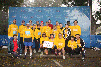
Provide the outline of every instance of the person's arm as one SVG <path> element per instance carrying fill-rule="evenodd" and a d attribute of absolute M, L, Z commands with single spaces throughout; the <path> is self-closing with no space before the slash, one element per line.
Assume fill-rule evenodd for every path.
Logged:
<path fill-rule="evenodd" d="M 83 49 L 83 51 L 85 47 L 85 43 L 83 39 L 80 39 L 81 42 L 80 42 Z"/>
<path fill-rule="evenodd" d="M 31 31 L 32 41 L 33 43 L 34 38 L 33 31 L 31 28 Z"/>
<path fill-rule="evenodd" d="M 76 41 L 73 46 L 73 49 L 77 48 L 77 46 Z"/>
<path fill-rule="evenodd" d="M 66 46 L 71 47 L 70 42 L 71 41 L 68 41 L 68 45 Z"/>
<path fill-rule="evenodd" d="M 66 47 L 65 46 L 65 39 L 63 39 L 63 43 L 62 48 Z"/>
<path fill-rule="evenodd" d="M 65 28 L 63 31 L 63 37 L 65 40 Z"/>
<path fill-rule="evenodd" d="M 25 31 L 25 30 L 22 31 L 23 35 L 23 43 L 24 43 Z"/>
<path fill-rule="evenodd" d="M 8 33 L 8 37 L 10 40 L 10 38 L 11 26 L 9 24 Z"/>
<path fill-rule="evenodd" d="M 18 31 L 18 25 L 17 28 L 17 36 L 18 38 L 18 33 L 19 29 Z"/>

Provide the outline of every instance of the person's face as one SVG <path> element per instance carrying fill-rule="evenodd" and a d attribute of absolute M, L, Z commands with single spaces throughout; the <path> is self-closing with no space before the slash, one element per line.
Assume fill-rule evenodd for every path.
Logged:
<path fill-rule="evenodd" d="M 68 25 L 70 25 L 70 22 L 67 22 Z"/>
<path fill-rule="evenodd" d="M 38 25 L 37 28 L 40 28 L 40 25 Z"/>
<path fill-rule="evenodd" d="M 78 35 L 76 35 L 76 38 L 79 39 L 81 37 Z"/>
<path fill-rule="evenodd" d="M 43 23 L 40 24 L 43 26 Z"/>
<path fill-rule="evenodd" d="M 42 36 L 45 37 L 45 34 Z"/>
<path fill-rule="evenodd" d="M 33 25 L 33 28 L 37 27 L 35 26 L 37 25 Z"/>
<path fill-rule="evenodd" d="M 63 37 L 62 36 L 62 34 L 59 34 L 59 38 Z"/>
<path fill-rule="evenodd" d="M 60 29 L 62 26 L 62 24 L 60 24 Z"/>
<path fill-rule="evenodd" d="M 25 26 L 30 27 L 30 25 L 28 24 Z"/>
<path fill-rule="evenodd" d="M 49 37 L 54 38 L 54 36 L 52 35 Z"/>
<path fill-rule="evenodd" d="M 16 20 L 14 18 L 13 23 L 14 24 L 16 24 Z"/>
<path fill-rule="evenodd" d="M 48 22 L 47 21 L 46 26 L 48 26 Z"/>
<path fill-rule="evenodd" d="M 14 39 L 17 39 L 17 36 L 14 36 Z"/>
<path fill-rule="evenodd" d="M 24 22 L 20 24 L 24 25 L 26 23 Z"/>
<path fill-rule="evenodd" d="M 32 24 L 31 20 L 30 22 L 29 20 L 30 26 Z"/>
<path fill-rule="evenodd" d="M 77 21 L 76 22 L 75 20 L 74 25 L 77 25 Z"/>
<path fill-rule="evenodd" d="M 56 22 L 56 26 L 57 25 L 60 23 Z"/>
<path fill-rule="evenodd" d="M 51 20 L 48 20 L 49 23 L 51 23 Z"/>
<path fill-rule="evenodd" d="M 74 41 L 74 38 L 71 37 L 71 40 Z"/>
<path fill-rule="evenodd" d="M 54 29 L 56 29 L 56 26 L 54 26 Z"/>
<path fill-rule="evenodd" d="M 68 28 L 68 25 L 64 26 L 67 28 Z"/>
<path fill-rule="evenodd" d="M 39 21 L 37 21 L 36 24 L 39 24 Z"/>

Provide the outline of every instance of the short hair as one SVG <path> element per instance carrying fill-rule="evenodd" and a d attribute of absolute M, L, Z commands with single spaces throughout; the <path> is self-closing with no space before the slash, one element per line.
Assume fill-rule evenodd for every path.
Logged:
<path fill-rule="evenodd" d="M 74 38 L 74 36 L 71 36 L 71 38 Z"/>
<path fill-rule="evenodd" d="M 40 24 L 37 24 L 37 26 L 40 26 Z"/>
<path fill-rule="evenodd" d="M 53 35 L 54 37 L 54 34 L 50 34 L 50 36 Z"/>
<path fill-rule="evenodd" d="M 56 22 L 58 22 L 57 20 Z"/>
<path fill-rule="evenodd" d="M 58 23 L 61 24 L 63 23 Z"/>
<path fill-rule="evenodd" d="M 73 23 L 74 23 L 76 20 L 78 24 L 78 21 L 76 19 Z"/>
<path fill-rule="evenodd" d="M 68 26 L 70 25 L 66 24 L 64 25 L 68 25 Z"/>
<path fill-rule="evenodd" d="M 67 23 L 69 22 L 71 21 L 67 21 Z"/>
<path fill-rule="evenodd" d="M 49 20 L 51 21 L 50 18 Z"/>
<path fill-rule="evenodd" d="M 74 36 L 79 35 L 80 37 L 80 34 L 77 34 Z"/>
<path fill-rule="evenodd" d="M 47 20 L 46 23 L 48 23 Z"/>
<path fill-rule="evenodd" d="M 32 20 L 29 20 L 29 23 L 31 21 L 32 23 Z"/>
<path fill-rule="evenodd" d="M 61 34 L 62 35 L 60 32 L 58 35 Z"/>
<path fill-rule="evenodd" d="M 46 33 L 44 31 L 42 34 L 42 38 L 44 34 L 46 38 Z"/>
<path fill-rule="evenodd" d="M 33 24 L 34 27 L 36 24 Z"/>
<path fill-rule="evenodd" d="M 13 37 L 18 35 L 14 34 Z"/>

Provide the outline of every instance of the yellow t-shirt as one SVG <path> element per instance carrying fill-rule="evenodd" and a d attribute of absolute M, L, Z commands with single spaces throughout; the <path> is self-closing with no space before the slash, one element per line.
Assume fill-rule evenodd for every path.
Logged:
<path fill-rule="evenodd" d="M 53 42 L 53 45 L 52 50 L 54 48 L 54 44 L 55 46 L 57 41 L 56 38 L 53 39 L 55 40 L 49 39 L 49 42 Z"/>
<path fill-rule="evenodd" d="M 81 29 L 79 25 L 75 26 L 73 26 L 72 29 L 72 35 L 75 37 L 76 34 L 80 34 L 81 36 Z"/>
<path fill-rule="evenodd" d="M 40 44 L 42 44 L 42 41 L 49 41 L 49 38 L 47 37 L 43 38 L 42 36 L 40 39 Z"/>
<path fill-rule="evenodd" d="M 47 26 L 49 27 L 45 26 L 44 25 L 44 29 L 43 27 L 45 34 L 46 32 L 46 36 L 49 37 L 50 37 L 51 31 L 51 27 Z"/>
<path fill-rule="evenodd" d="M 52 34 L 54 34 L 54 36 L 57 40 L 59 32 L 58 30 L 53 30 L 52 28 Z"/>
<path fill-rule="evenodd" d="M 24 38 L 31 38 L 31 36 L 33 40 L 34 39 L 33 32 L 31 28 L 27 29 L 28 28 L 24 29 L 23 34 L 23 40 L 24 42 Z"/>
<path fill-rule="evenodd" d="M 80 43 L 80 39 L 78 40 L 76 41 L 78 42 L 76 42 L 79 47 L 82 47 Z"/>
<path fill-rule="evenodd" d="M 75 41 L 72 42 L 70 39 L 67 46 L 70 47 L 72 47 L 73 45 L 73 49 L 77 48 L 77 45 Z"/>
<path fill-rule="evenodd" d="M 40 29 L 35 29 L 35 38 L 37 39 L 41 37 L 41 29 L 39 30 Z"/>
<path fill-rule="evenodd" d="M 13 24 L 11 24 L 10 26 L 9 24 L 8 32 L 8 36 L 14 37 L 13 36 L 15 33 L 18 37 L 18 26 Z"/>
<path fill-rule="evenodd" d="M 20 24 L 19 29 L 20 37 L 23 37 L 23 33 L 22 32 L 25 28 L 27 26 L 21 25 Z"/>
<path fill-rule="evenodd" d="M 58 50 L 59 47 L 61 49 L 65 47 L 65 39 L 63 38 L 60 39 L 59 37 L 56 42 L 58 43 L 56 45 Z"/>

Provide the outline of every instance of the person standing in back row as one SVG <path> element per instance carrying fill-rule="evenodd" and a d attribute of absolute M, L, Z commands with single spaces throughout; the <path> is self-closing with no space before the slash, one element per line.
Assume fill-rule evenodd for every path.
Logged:
<path fill-rule="evenodd" d="M 74 26 L 72 28 L 72 34 L 75 38 L 76 33 L 77 34 L 81 35 L 81 29 L 79 25 L 77 25 L 78 21 L 76 20 L 72 23 L 74 23 Z"/>
<path fill-rule="evenodd" d="M 50 29 L 53 29 L 53 25 L 51 24 L 51 20 L 49 18 L 48 22 L 48 26 L 52 28 Z"/>
<path fill-rule="evenodd" d="M 25 24 L 24 26 L 25 22 L 24 19 L 21 23 L 21 25 L 19 27 L 20 38 L 20 42 L 21 46 L 20 45 L 21 50 L 20 54 L 22 54 L 22 50 L 24 50 L 23 37 L 23 33 L 22 33 L 25 28 Z"/>

